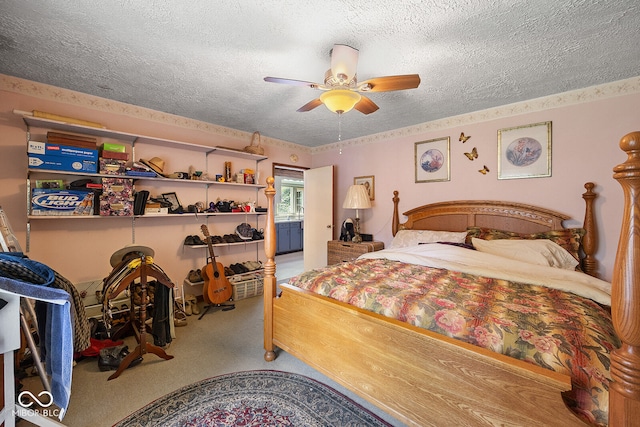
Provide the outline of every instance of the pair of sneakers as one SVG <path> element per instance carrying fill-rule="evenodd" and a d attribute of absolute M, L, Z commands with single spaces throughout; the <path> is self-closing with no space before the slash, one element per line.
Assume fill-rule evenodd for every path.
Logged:
<path fill-rule="evenodd" d="M 241 274 L 246 273 L 257 270 L 262 268 L 262 263 L 259 261 L 246 261 L 242 263 L 231 264 L 228 269 L 232 270 L 235 274 Z"/>
<path fill-rule="evenodd" d="M 246 267 L 251 271 L 262 269 L 263 267 L 262 263 L 259 261 L 247 261 L 242 264 Z"/>

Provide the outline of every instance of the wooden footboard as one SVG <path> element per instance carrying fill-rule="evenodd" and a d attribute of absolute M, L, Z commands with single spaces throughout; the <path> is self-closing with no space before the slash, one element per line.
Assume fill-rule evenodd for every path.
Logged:
<path fill-rule="evenodd" d="M 274 300 L 274 320 L 273 343 L 407 424 L 423 426 L 466 425 L 506 425 L 529 426 L 540 425 L 585 426 L 565 406 L 560 396 L 561 391 L 570 389 L 570 377 L 560 374 L 381 316 L 288 285 L 280 285 L 283 290 L 281 297 Z"/>

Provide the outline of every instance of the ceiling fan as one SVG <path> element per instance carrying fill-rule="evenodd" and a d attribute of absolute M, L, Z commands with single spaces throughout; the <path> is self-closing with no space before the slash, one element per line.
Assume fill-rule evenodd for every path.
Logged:
<path fill-rule="evenodd" d="M 324 91 L 319 97 L 309 102 L 296 111 L 301 112 L 309 111 L 323 104 L 331 111 L 340 114 L 347 112 L 354 108 L 364 114 L 371 114 L 380 108 L 370 99 L 360 93 L 393 91 L 417 88 L 421 82 L 418 74 L 400 75 L 374 78 L 361 82 L 357 82 L 357 74 L 358 50 L 344 44 L 336 44 L 331 51 L 331 68 L 326 72 L 323 84 L 297 80 L 273 77 L 264 77 L 265 81 L 269 82 L 301 86 L 306 86 Z"/>

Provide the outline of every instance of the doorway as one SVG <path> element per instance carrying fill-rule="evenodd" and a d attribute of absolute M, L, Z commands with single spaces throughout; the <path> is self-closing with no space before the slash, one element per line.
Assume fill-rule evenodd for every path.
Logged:
<path fill-rule="evenodd" d="M 276 192 L 274 203 L 275 207 L 276 237 L 276 255 L 303 251 L 304 245 L 304 171 L 309 168 L 277 163 L 273 163 L 272 175 L 274 178 L 274 185 Z"/>

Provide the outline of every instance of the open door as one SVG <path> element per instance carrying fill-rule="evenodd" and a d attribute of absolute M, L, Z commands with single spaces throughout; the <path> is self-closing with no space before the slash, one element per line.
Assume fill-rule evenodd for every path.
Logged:
<path fill-rule="evenodd" d="M 304 203 L 304 232 L 303 236 L 304 244 L 304 271 L 316 268 L 327 266 L 327 242 L 333 239 L 333 166 L 321 167 L 304 171 L 304 186 L 305 190 Z"/>

